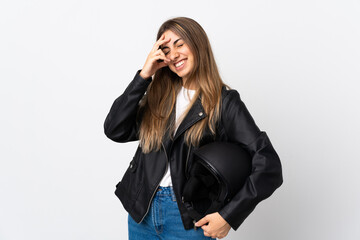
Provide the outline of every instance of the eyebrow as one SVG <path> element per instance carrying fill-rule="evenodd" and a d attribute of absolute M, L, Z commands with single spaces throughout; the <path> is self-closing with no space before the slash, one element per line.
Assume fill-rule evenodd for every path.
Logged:
<path fill-rule="evenodd" d="M 180 39 L 175 40 L 173 44 L 174 45 L 176 45 L 177 42 L 181 40 L 182 40 L 182 38 L 178 38 Z M 170 47 L 167 46 L 165 46 L 161 48 L 162 50 Z"/>

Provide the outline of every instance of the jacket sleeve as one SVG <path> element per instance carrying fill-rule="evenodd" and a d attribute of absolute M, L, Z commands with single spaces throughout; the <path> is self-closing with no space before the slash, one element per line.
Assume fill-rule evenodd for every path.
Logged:
<path fill-rule="evenodd" d="M 122 95 L 115 100 L 105 120 L 104 125 L 104 131 L 106 136 L 112 140 L 118 142 L 125 142 L 138 140 L 138 128 L 137 117 L 139 105 L 140 101 L 144 95 L 148 87 L 151 82 L 151 78 L 144 79 L 139 75 L 140 71 L 139 70 Z"/>
<path fill-rule="evenodd" d="M 254 209 L 259 202 L 269 197 L 283 182 L 281 165 L 280 160 L 270 141 L 265 132 L 260 131 L 246 107 L 240 98 L 239 93 L 235 90 L 230 90 L 229 94 L 224 99 L 222 113 L 222 121 L 229 141 L 239 143 L 249 152 L 252 157 L 252 173 L 247 179 L 244 185 L 231 201 L 218 212 L 230 225 L 235 231 L 239 227 L 246 218 Z"/>

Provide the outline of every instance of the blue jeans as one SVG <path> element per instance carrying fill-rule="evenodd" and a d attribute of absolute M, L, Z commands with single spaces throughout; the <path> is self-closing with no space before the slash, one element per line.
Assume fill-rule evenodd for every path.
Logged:
<path fill-rule="evenodd" d="M 153 199 L 151 206 L 148 213 L 142 222 L 139 224 L 132 219 L 130 215 L 128 217 L 128 228 L 129 240 L 209 240 L 214 238 L 205 237 L 201 228 L 186 230 L 184 229 L 174 193 L 172 187 L 160 187 Z"/>

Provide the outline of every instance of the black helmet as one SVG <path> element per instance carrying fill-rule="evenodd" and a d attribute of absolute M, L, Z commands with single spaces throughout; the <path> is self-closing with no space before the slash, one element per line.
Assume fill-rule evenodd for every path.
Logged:
<path fill-rule="evenodd" d="M 189 174 L 189 178 L 185 184 L 182 196 L 182 200 L 187 209 L 190 216 L 197 221 L 206 215 L 220 210 L 223 206 L 227 204 L 240 189 L 244 184 L 251 171 L 251 158 L 248 152 L 238 145 L 233 143 L 225 142 L 213 142 L 194 150 L 194 155 L 193 160 Z"/>

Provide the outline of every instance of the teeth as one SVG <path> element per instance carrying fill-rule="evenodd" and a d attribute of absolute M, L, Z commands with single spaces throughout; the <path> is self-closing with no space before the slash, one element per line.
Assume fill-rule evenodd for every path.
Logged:
<path fill-rule="evenodd" d="M 178 67 L 184 64 L 184 60 L 181 61 L 175 64 L 176 67 Z"/>

